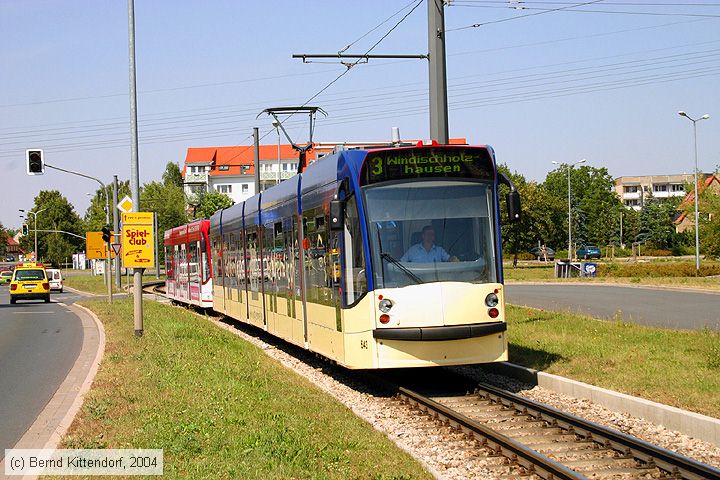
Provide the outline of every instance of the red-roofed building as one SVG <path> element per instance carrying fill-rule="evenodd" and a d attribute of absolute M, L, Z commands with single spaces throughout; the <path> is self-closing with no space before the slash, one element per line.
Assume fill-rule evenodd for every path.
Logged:
<path fill-rule="evenodd" d="M 188 148 L 183 170 L 183 176 L 186 194 L 190 197 L 195 194 L 212 190 L 227 194 L 237 203 L 255 195 L 254 146 L 249 146 Z M 260 170 L 260 189 L 263 190 L 295 175 L 298 169 L 298 153 L 288 144 L 281 144 L 278 151 L 278 144 L 259 146 Z M 307 153 L 307 162 L 311 163 L 333 152 L 339 148 L 356 148 L 362 146 L 372 146 L 387 145 L 387 142 L 362 142 L 344 143 L 336 142 L 330 143 L 325 142 L 315 144 L 314 148 Z M 466 144 L 466 138 L 449 139 L 451 144 Z M 415 143 L 417 140 L 405 141 Z"/>
<path fill-rule="evenodd" d="M 17 239 L 7 234 L 6 239 L 6 249 L 5 251 L 7 256 L 13 256 L 14 260 L 13 261 L 18 259 L 20 255 L 24 254 L 20 247 L 20 245 Z"/>
<path fill-rule="evenodd" d="M 694 228 L 695 223 L 694 218 L 694 213 L 688 214 L 688 211 L 694 211 L 694 200 L 695 198 L 694 191 L 690 191 L 683 200 L 678 207 L 678 211 L 682 212 L 674 221 L 676 228 L 676 232 L 679 233 Z M 698 182 L 698 192 L 700 196 L 707 189 L 717 195 L 720 195 L 720 178 L 714 175 L 708 175 L 703 178 L 705 179 Z M 698 213 L 702 216 L 702 210 Z"/>

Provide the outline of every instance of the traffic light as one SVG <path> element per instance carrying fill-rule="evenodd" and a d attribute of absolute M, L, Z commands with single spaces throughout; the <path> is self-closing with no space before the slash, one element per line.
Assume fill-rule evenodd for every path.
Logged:
<path fill-rule="evenodd" d="M 23 236 L 27 236 L 29 231 L 28 226 L 27 224 L 23 224 L 22 227 L 22 234 Z"/>
<path fill-rule="evenodd" d="M 27 175 L 39 175 L 44 174 L 45 167 L 44 163 L 43 154 L 43 150 L 39 149 L 26 149 L 26 153 Z"/>
<path fill-rule="evenodd" d="M 111 239 L 111 233 L 110 226 L 106 225 L 102 227 L 102 238 L 104 242 L 109 243 Z"/>

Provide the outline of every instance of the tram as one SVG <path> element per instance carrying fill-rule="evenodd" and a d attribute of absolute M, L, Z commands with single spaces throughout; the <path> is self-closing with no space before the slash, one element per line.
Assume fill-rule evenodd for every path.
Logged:
<path fill-rule="evenodd" d="M 166 272 L 166 296 L 172 300 L 198 306 L 204 308 L 212 308 L 213 304 L 212 277 L 212 268 L 209 256 L 209 232 L 210 222 L 206 220 L 200 220 L 165 231 L 164 236 L 164 241 Z"/>
<path fill-rule="evenodd" d="M 494 153 L 489 146 L 433 145 L 339 151 L 315 161 L 301 173 L 238 204 L 214 213 L 209 222 L 212 265 L 202 272 L 213 272 L 212 299 L 214 309 L 328 358 L 350 369 L 376 369 L 486 363 L 508 360 L 501 248 L 498 184 L 503 182 L 511 188 L 506 200 L 511 222 L 520 218 L 520 197 L 508 178 L 497 172 Z M 174 268 L 191 263 L 186 250 L 174 246 Z M 200 246 L 192 256 L 200 261 Z M 186 294 L 175 290 L 175 298 Z"/>

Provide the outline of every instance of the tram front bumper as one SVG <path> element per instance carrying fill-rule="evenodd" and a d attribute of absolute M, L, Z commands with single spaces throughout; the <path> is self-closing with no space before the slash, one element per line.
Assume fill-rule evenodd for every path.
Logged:
<path fill-rule="evenodd" d="M 507 324 L 504 322 L 491 322 L 487 323 L 445 326 L 423 327 L 393 328 L 385 328 L 372 330 L 374 339 L 389 340 L 418 341 L 433 341 L 456 340 L 481 337 L 507 331 Z"/>

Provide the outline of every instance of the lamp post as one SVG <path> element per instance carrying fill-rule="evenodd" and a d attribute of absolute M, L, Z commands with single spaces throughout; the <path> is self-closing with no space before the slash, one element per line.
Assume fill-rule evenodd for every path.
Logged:
<path fill-rule="evenodd" d="M 588 160 L 582 159 L 577 162 L 568 165 L 567 171 L 568 189 L 568 257 L 571 262 L 573 257 L 572 246 L 571 223 L 571 192 L 570 173 L 572 168 L 576 165 L 584 163 Z M 552 161 L 553 164 L 560 165 L 560 163 L 556 161 Z"/>
<path fill-rule="evenodd" d="M 23 209 L 19 209 L 19 211 L 25 213 L 34 215 L 34 256 L 35 256 L 34 260 L 37 262 L 38 258 L 37 235 L 37 215 L 42 212 L 48 209 L 49 207 L 40 210 L 36 212 L 29 210 L 27 211 Z"/>
<path fill-rule="evenodd" d="M 679 111 L 678 114 L 690 120 L 693 124 L 694 148 L 695 165 L 694 170 L 694 182 L 695 216 L 695 229 L 696 263 L 696 272 L 699 273 L 700 267 L 699 240 L 699 216 L 698 201 L 699 203 L 698 194 L 698 164 L 697 141 L 696 125 L 698 121 L 709 119 L 710 117 L 708 113 L 697 119 L 694 119 L 688 115 L 683 111 Z"/>
<path fill-rule="evenodd" d="M 281 156 L 280 135 L 279 130 L 280 122 L 277 120 L 273 120 L 272 125 L 276 129 L 278 141 L 277 151 L 278 163 L 277 165 L 278 169 L 277 176 L 277 184 L 281 183 Z"/>

